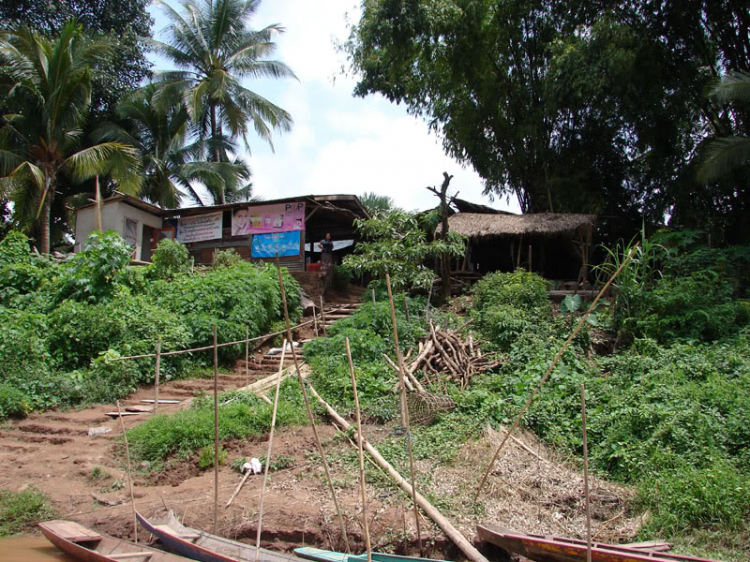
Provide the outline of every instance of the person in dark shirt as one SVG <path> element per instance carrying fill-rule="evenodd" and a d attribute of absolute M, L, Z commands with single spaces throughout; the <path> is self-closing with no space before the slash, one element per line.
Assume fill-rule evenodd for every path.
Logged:
<path fill-rule="evenodd" d="M 333 265 L 333 244 L 330 233 L 327 233 L 325 239 L 320 241 L 318 245 L 322 252 L 321 260 L 322 268 L 325 270 L 329 268 Z"/>

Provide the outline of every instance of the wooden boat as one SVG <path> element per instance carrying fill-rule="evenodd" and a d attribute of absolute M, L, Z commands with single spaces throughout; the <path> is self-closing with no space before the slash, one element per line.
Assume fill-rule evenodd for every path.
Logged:
<path fill-rule="evenodd" d="M 477 525 L 478 536 L 483 540 L 511 552 L 539 562 L 585 562 L 587 558 L 587 541 L 560 537 L 518 533 L 498 527 Z M 648 550 L 648 543 L 641 545 L 615 545 L 592 542 L 592 562 L 714 562 L 707 559 Z"/>
<path fill-rule="evenodd" d="M 324 550 L 308 547 L 294 549 L 295 554 L 300 557 L 318 562 L 354 562 L 367 561 L 367 553 L 356 555 Z M 372 557 L 373 562 L 446 562 L 431 559 L 396 555 L 373 552 Z"/>
<path fill-rule="evenodd" d="M 140 545 L 133 544 L 125 540 L 109 537 L 95 532 L 75 522 L 59 520 L 48 521 L 38 524 L 46 538 L 62 551 L 74 559 L 85 562 L 188 562 L 182 557 Z"/>
<path fill-rule="evenodd" d="M 249 544 L 217 536 L 182 525 L 170 510 L 166 518 L 151 521 L 136 511 L 136 516 L 140 524 L 150 533 L 157 537 L 165 548 L 182 556 L 203 562 L 255 562 L 256 547 Z M 265 562 L 300 562 L 297 558 L 261 548 L 258 560 Z"/>

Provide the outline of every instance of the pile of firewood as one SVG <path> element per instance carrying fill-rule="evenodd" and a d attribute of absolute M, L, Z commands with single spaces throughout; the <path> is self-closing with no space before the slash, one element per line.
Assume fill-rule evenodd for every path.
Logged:
<path fill-rule="evenodd" d="M 420 379 L 428 384 L 437 383 L 446 378 L 460 382 L 462 388 L 465 388 L 472 376 L 492 369 L 498 366 L 503 362 L 503 358 L 498 357 L 494 354 L 483 354 L 480 346 L 481 342 L 475 341 L 470 333 L 467 341 L 463 340 L 458 330 L 443 329 L 439 326 L 435 326 L 430 322 L 430 334 L 419 345 L 416 358 L 410 361 L 411 351 L 404 357 L 405 373 L 405 381 L 407 389 L 419 392 L 425 392 Z M 386 356 L 393 369 L 398 371 L 397 366 Z"/>

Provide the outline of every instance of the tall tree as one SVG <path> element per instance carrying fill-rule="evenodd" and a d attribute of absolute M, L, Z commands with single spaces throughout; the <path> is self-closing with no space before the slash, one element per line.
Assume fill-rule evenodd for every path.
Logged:
<path fill-rule="evenodd" d="M 230 162 L 227 142 L 241 137 L 249 150 L 248 134 L 251 128 L 263 139 L 271 144 L 272 129 L 287 131 L 292 127 L 292 118 L 287 112 L 244 86 L 241 79 L 266 77 L 275 78 L 295 78 L 292 70 L 282 62 L 268 59 L 275 51 L 274 34 L 285 31 L 280 25 L 274 24 L 257 31 L 248 28 L 248 23 L 260 5 L 260 0 L 184 0 L 182 14 L 160 0 L 156 0 L 164 9 L 170 21 L 167 42 L 152 40 L 151 45 L 159 53 L 172 61 L 180 70 L 159 72 L 156 77 L 164 83 L 165 88 L 182 90 L 192 118 L 198 126 L 201 137 L 207 140 L 213 162 Z M 220 193 L 217 203 L 226 202 Z"/>
<path fill-rule="evenodd" d="M 194 182 L 200 182 L 218 200 L 220 194 L 233 198 L 246 187 L 242 184 L 250 179 L 250 170 L 244 163 L 216 162 L 206 161 L 204 145 L 192 131 L 187 110 L 175 92 L 160 92 L 156 85 L 151 84 L 126 96 L 117 108 L 118 123 L 106 123 L 95 132 L 95 138 L 106 141 L 116 141 L 136 147 L 141 154 L 144 180 L 139 195 L 162 208 L 175 208 L 179 206 L 185 193 L 199 204 L 203 204 L 201 196 L 194 186 Z"/>
<path fill-rule="evenodd" d="M 140 164 L 136 148 L 116 142 L 106 142 L 79 150 L 81 136 L 91 101 L 91 66 L 106 57 L 112 46 L 106 42 L 85 37 L 81 25 L 69 21 L 55 39 L 44 38 L 27 28 L 20 28 L 0 36 L 0 64 L 3 70 L 0 92 L 8 113 L 2 117 L 0 132 L 0 186 L 3 198 L 11 197 L 14 203 L 13 215 L 16 221 L 28 230 L 36 230 L 42 253 L 50 251 L 50 237 L 51 207 L 56 194 L 59 175 L 66 174 L 76 182 L 101 174 L 108 174 L 119 180 L 120 189 L 133 192 L 140 184 Z"/>
<path fill-rule="evenodd" d="M 395 208 L 395 204 L 392 198 L 386 195 L 382 195 L 375 192 L 366 192 L 359 196 L 360 201 L 367 211 L 373 216 L 377 214 L 387 212 Z"/>

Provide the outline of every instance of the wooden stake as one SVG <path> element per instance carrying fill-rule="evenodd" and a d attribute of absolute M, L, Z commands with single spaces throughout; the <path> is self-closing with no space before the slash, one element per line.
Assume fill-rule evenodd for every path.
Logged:
<path fill-rule="evenodd" d="M 213 356 L 214 378 L 214 507 L 213 530 L 213 534 L 217 534 L 218 516 L 218 505 L 219 483 L 218 468 L 219 470 L 219 444 L 218 413 L 218 358 L 217 335 L 217 326 L 214 322 L 213 329 Z"/>
<path fill-rule="evenodd" d="M 372 304 L 375 305 L 376 303 L 375 292 L 374 287 L 371 291 L 372 300 Z"/>
<path fill-rule="evenodd" d="M 356 420 L 357 426 L 360 472 L 360 477 L 362 504 L 362 512 L 363 526 L 365 535 L 367 554 L 367 561 L 372 562 L 372 551 L 366 506 L 366 484 L 364 466 L 363 435 L 362 432 L 360 408 L 359 404 L 353 363 L 351 354 L 348 336 L 345 340 L 346 349 L 353 389 L 353 393 L 355 402 Z"/>
<path fill-rule="evenodd" d="M 135 501 L 133 491 L 131 472 L 131 463 L 128 442 L 123 420 L 121 413 L 119 399 L 116 402 L 121 431 L 123 436 L 125 447 L 127 462 L 127 476 L 133 514 L 134 536 L 134 541 L 137 545 L 138 541 L 137 524 Z"/>
<path fill-rule="evenodd" d="M 382 456 L 370 443 L 363 439 L 365 449 L 373 460 L 383 468 L 402 490 L 412 497 L 416 497 L 416 501 L 424 511 L 459 548 L 470 561 L 477 562 L 488 562 L 486 558 L 452 525 L 450 521 L 446 518 L 423 496 L 416 491 Z M 352 426 L 325 402 L 316 391 L 313 386 L 309 384 L 309 390 L 326 410 L 335 423 L 345 431 L 350 430 Z"/>
<path fill-rule="evenodd" d="M 626 258 L 600 291 L 580 320 L 571 334 L 565 342 L 554 358 L 548 370 L 519 413 L 494 454 L 477 489 L 473 500 L 476 502 L 498 455 L 511 435 L 517 428 L 523 415 L 548 379 L 567 348 L 581 329 L 588 317 L 594 309 L 602 296 L 632 258 L 639 244 L 636 243 Z"/>
<path fill-rule="evenodd" d="M 532 252 L 532 244 L 528 244 L 528 262 L 529 272 L 533 271 Z"/>
<path fill-rule="evenodd" d="M 246 385 L 249 385 L 249 332 L 249 328 L 247 325 L 245 331 L 246 332 L 245 345 L 245 371 Z"/>
<path fill-rule="evenodd" d="M 99 177 L 98 174 L 95 178 L 95 193 L 96 207 L 97 231 L 102 232 L 103 228 L 102 224 L 101 203 L 101 193 L 100 188 Z"/>
<path fill-rule="evenodd" d="M 405 310 L 405 314 L 407 323 L 410 323 L 410 316 L 408 304 L 405 294 L 403 297 L 403 302 Z"/>
<path fill-rule="evenodd" d="M 285 350 L 288 340 L 284 339 L 282 345 L 282 352 L 277 379 L 275 395 L 273 406 L 272 418 L 266 459 L 264 479 L 260 493 L 259 506 L 259 516 L 256 540 L 256 551 L 255 562 L 258 562 L 259 558 L 261 539 L 264 498 L 264 494 L 268 478 L 273 443 L 276 418 L 282 373 L 284 369 L 283 365 L 285 356 Z"/>
<path fill-rule="evenodd" d="M 328 486 L 331 494 L 335 509 L 339 522 L 341 533 L 345 544 L 346 552 L 350 552 L 350 548 L 343 518 L 340 510 L 325 454 L 320 438 L 318 434 L 314 416 L 310 406 L 309 399 L 303 378 L 302 378 L 292 335 L 291 328 L 283 280 L 278 255 L 276 253 L 276 262 L 286 326 L 287 336 L 291 349 L 294 364 L 311 427 L 319 454 L 320 454 Z M 320 299 L 321 305 L 321 315 L 324 315 L 322 306 L 323 300 L 321 295 Z M 325 324 L 323 328 L 325 335 Z"/>
<path fill-rule="evenodd" d="M 592 541 L 591 529 L 590 506 L 589 487 L 588 470 L 588 456 L 587 439 L 586 416 L 585 389 L 585 385 L 581 383 L 581 401 L 583 444 L 584 478 L 585 498 L 586 525 L 587 537 L 587 562 L 591 562 L 592 552 Z"/>
<path fill-rule="evenodd" d="M 153 415 L 156 416 L 158 412 L 159 396 L 160 372 L 160 365 L 161 351 L 162 341 L 160 336 L 157 343 L 157 348 L 155 362 L 155 399 L 154 404 Z"/>
<path fill-rule="evenodd" d="M 423 549 L 417 500 L 416 499 L 416 489 L 415 482 L 416 472 L 414 467 L 408 405 L 406 398 L 406 390 L 404 370 L 404 363 L 399 346 L 397 325 L 394 302 L 391 288 L 390 275 L 386 273 L 386 282 L 390 306 L 394 337 L 394 342 L 398 363 L 401 395 L 402 421 L 406 430 L 406 435 L 408 454 L 409 458 L 411 483 L 418 543 L 420 552 L 420 556 L 423 556 Z"/>
<path fill-rule="evenodd" d="M 325 322 L 325 315 L 323 307 L 323 298 L 321 294 L 320 299 L 320 314 L 321 318 L 323 335 L 326 336 L 327 332 Z M 281 267 L 277 263 L 277 267 Z"/>
<path fill-rule="evenodd" d="M 314 328 L 314 332 L 316 337 L 319 337 L 318 324 L 317 320 L 317 316 L 314 305 L 313 308 L 313 316 Z"/>

